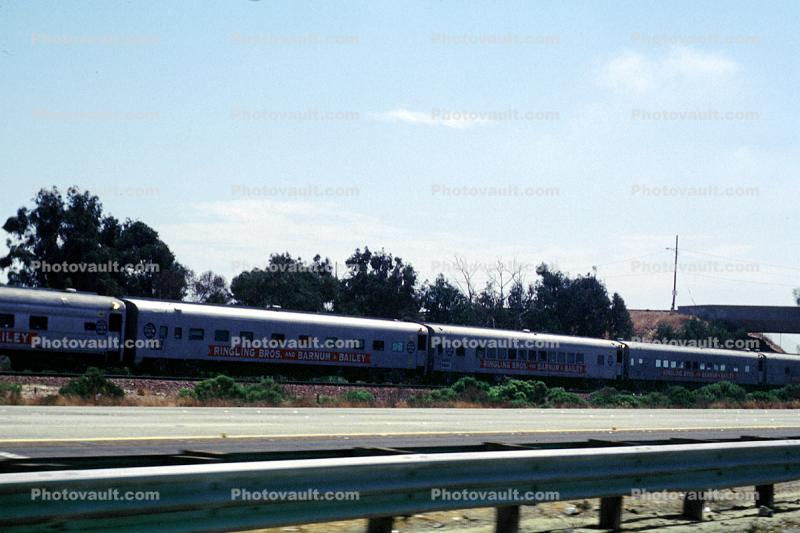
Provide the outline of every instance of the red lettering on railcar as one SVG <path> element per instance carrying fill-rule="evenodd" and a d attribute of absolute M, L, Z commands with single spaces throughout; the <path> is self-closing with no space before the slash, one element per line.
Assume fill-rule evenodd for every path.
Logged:
<path fill-rule="evenodd" d="M 487 369 L 514 370 L 537 372 L 553 372 L 573 374 L 586 374 L 586 364 L 553 363 L 506 360 L 496 360 L 480 359 L 480 367 Z"/>
<path fill-rule="evenodd" d="M 31 345 L 33 341 L 33 338 L 37 336 L 37 332 L 22 332 L 10 330 L 0 330 L 0 343 L 6 344 L 27 345 Z"/>
<path fill-rule="evenodd" d="M 364 353 L 294 349 L 274 349 L 270 348 L 234 347 L 222 345 L 209 345 L 208 357 L 217 358 L 240 358 L 273 361 L 304 361 L 318 363 L 343 364 L 350 365 L 370 365 L 370 353 Z"/>
<path fill-rule="evenodd" d="M 662 369 L 661 375 L 665 377 L 679 377 L 705 379 L 720 380 L 728 380 L 732 381 L 736 379 L 737 373 L 733 372 L 692 370 L 682 369 Z"/>

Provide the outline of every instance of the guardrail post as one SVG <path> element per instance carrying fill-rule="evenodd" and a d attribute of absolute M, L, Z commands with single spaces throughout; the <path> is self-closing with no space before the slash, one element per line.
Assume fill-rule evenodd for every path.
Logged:
<path fill-rule="evenodd" d="M 619 530 L 621 527 L 623 504 L 623 496 L 616 496 L 614 497 L 607 497 L 601 498 L 600 513 L 600 528 L 605 529 Z"/>
<path fill-rule="evenodd" d="M 705 503 L 703 491 L 690 491 L 685 494 L 683 506 L 683 516 L 688 519 L 696 521 L 703 521 L 703 512 Z"/>
<path fill-rule="evenodd" d="M 771 509 L 774 508 L 774 484 L 769 484 L 765 485 L 759 485 L 754 488 L 756 488 L 757 496 L 755 504 L 757 508 L 758 507 L 765 506 Z"/>
<path fill-rule="evenodd" d="M 520 506 L 505 506 L 496 508 L 496 533 L 518 533 L 519 529 L 520 510 Z"/>
<path fill-rule="evenodd" d="M 367 533 L 391 533 L 393 524 L 393 517 L 379 517 L 375 518 L 369 518 L 367 528 Z"/>

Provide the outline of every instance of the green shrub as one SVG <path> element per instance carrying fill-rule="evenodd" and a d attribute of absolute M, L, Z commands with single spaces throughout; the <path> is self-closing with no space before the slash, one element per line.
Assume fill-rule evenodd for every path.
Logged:
<path fill-rule="evenodd" d="M 445 395 L 451 395 L 453 400 L 457 400 L 475 403 L 487 403 L 489 399 L 490 384 L 470 376 L 460 379 L 449 387 L 450 393 L 441 393 Z"/>
<path fill-rule="evenodd" d="M 245 390 L 230 377 L 225 375 L 219 375 L 213 378 L 204 380 L 195 385 L 194 394 L 197 399 L 202 401 L 215 400 L 243 400 L 245 397 Z"/>
<path fill-rule="evenodd" d="M 553 407 L 582 407 L 587 405 L 586 401 L 575 393 L 565 391 L 565 388 L 560 387 L 549 389 L 546 396 L 546 405 Z"/>
<path fill-rule="evenodd" d="M 786 401 L 800 400 L 800 384 L 791 384 L 793 385 L 788 385 L 778 390 L 779 396 Z"/>
<path fill-rule="evenodd" d="M 696 398 L 695 393 L 681 386 L 672 386 L 667 389 L 666 394 L 670 401 L 670 402 L 673 407 L 688 408 L 694 406 L 696 402 Z"/>
<path fill-rule="evenodd" d="M 195 399 L 196 397 L 194 390 L 195 389 L 189 388 L 181 388 L 178 393 L 178 397 L 180 398 Z"/>
<path fill-rule="evenodd" d="M 324 395 L 319 395 L 317 398 L 317 403 L 320 405 L 334 405 L 338 404 L 338 399 L 332 396 Z"/>
<path fill-rule="evenodd" d="M 706 405 L 718 402 L 741 402 L 745 400 L 747 393 L 743 388 L 736 384 L 727 381 L 717 382 L 702 387 L 696 391 L 696 397 L 698 402 Z"/>
<path fill-rule="evenodd" d="M 288 399 L 288 395 L 283 387 L 274 381 L 272 378 L 267 377 L 261 379 L 258 384 L 246 386 L 244 389 L 244 398 L 247 403 L 256 403 L 278 405 Z"/>
<path fill-rule="evenodd" d="M 651 392 L 641 398 L 641 405 L 652 408 L 667 408 L 672 406 L 672 401 L 671 403 L 670 397 L 665 394 L 658 392 Z"/>
<path fill-rule="evenodd" d="M 613 387 L 605 387 L 590 394 L 588 400 L 591 405 L 598 407 L 613 406 L 615 405 L 614 398 L 620 394 L 618 390 Z"/>
<path fill-rule="evenodd" d="M 21 384 L 0 382 L 0 404 L 15 404 L 19 403 L 22 397 L 22 388 Z"/>
<path fill-rule="evenodd" d="M 85 399 L 91 399 L 98 396 L 114 398 L 122 398 L 124 395 L 124 390 L 104 377 L 103 373 L 98 368 L 90 367 L 82 376 L 72 379 L 58 391 L 60 395 L 67 396 L 76 396 Z"/>
<path fill-rule="evenodd" d="M 605 387 L 589 395 L 589 402 L 596 407 L 616 407 L 631 408 L 640 406 L 640 400 L 636 397 L 629 393 L 619 391 L 613 387 Z"/>
<path fill-rule="evenodd" d="M 353 403 L 361 403 L 366 404 L 373 403 L 375 399 L 374 395 L 370 392 L 366 390 L 352 390 L 347 392 L 343 395 L 343 399 L 348 402 Z"/>
<path fill-rule="evenodd" d="M 769 403 L 779 403 L 782 401 L 781 394 L 781 389 L 776 390 L 768 391 L 756 391 L 747 395 L 747 400 L 752 401 L 764 402 Z"/>
<path fill-rule="evenodd" d="M 518 406 L 540 405 L 545 402 L 548 390 L 546 385 L 540 381 L 532 381 L 510 380 L 500 385 L 493 387 L 489 390 L 489 397 L 493 402 L 502 403 L 510 403 Z"/>

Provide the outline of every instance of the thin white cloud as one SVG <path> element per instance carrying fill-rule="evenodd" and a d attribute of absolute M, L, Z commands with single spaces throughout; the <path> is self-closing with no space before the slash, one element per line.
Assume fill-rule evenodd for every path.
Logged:
<path fill-rule="evenodd" d="M 665 54 L 660 57 L 653 57 L 637 52 L 625 52 L 613 58 L 602 66 L 597 76 L 597 83 L 619 91 L 640 93 L 686 81 L 696 82 L 706 80 L 711 82 L 732 77 L 740 70 L 739 64 L 721 54 L 703 52 L 686 47 L 673 47 Z"/>
<path fill-rule="evenodd" d="M 452 118 L 447 118 L 439 116 L 433 112 L 428 113 L 408 110 L 403 108 L 380 113 L 374 113 L 372 116 L 378 119 L 394 122 L 400 122 L 415 125 L 438 126 L 443 126 L 455 129 L 465 129 L 487 121 L 484 120 L 458 116 Z"/>

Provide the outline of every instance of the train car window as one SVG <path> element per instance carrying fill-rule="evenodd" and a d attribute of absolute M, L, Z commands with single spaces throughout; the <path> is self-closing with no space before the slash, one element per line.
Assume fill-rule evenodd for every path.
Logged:
<path fill-rule="evenodd" d="M 558 363 L 566 363 L 566 353 L 561 351 L 559 351 L 558 354 Z"/>
<path fill-rule="evenodd" d="M 745 365 L 744 370 L 747 373 L 751 372 L 750 371 L 750 367 L 749 365 Z"/>
<path fill-rule="evenodd" d="M 570 364 L 575 364 L 575 353 L 573 352 L 569 352 L 567 355 L 567 363 Z"/>
<path fill-rule="evenodd" d="M 603 354 L 599 354 L 597 357 L 597 365 L 599 365 L 601 366 L 605 364 L 605 358 Z"/>
<path fill-rule="evenodd" d="M 441 356 L 442 355 L 444 350 L 442 345 L 440 343 L 437 347 L 437 354 Z"/>
<path fill-rule="evenodd" d="M 619 365 L 620 364 L 623 362 L 623 351 L 618 349 L 616 355 L 616 361 Z"/>
<path fill-rule="evenodd" d="M 254 333 L 250 331 L 240 331 L 239 334 L 240 339 L 245 340 L 252 342 L 254 338 Z"/>
<path fill-rule="evenodd" d="M 204 338 L 204 329 L 200 328 L 190 328 L 189 331 L 189 340 L 203 340 Z"/>
<path fill-rule="evenodd" d="M 485 358 L 486 354 L 486 348 L 482 346 L 478 346 L 477 348 L 476 346 L 476 358 L 481 359 Z"/>
<path fill-rule="evenodd" d="M 215 342 L 229 342 L 230 338 L 230 334 L 228 330 L 215 330 L 214 334 L 214 338 Z"/>
<path fill-rule="evenodd" d="M 497 359 L 497 348 L 488 348 L 487 353 L 487 359 Z"/>
<path fill-rule="evenodd" d="M 181 327 L 175 327 L 174 330 L 174 338 L 179 340 L 182 339 L 183 335 L 183 328 Z"/>
<path fill-rule="evenodd" d="M 32 330 L 46 331 L 48 328 L 48 317 L 42 316 L 30 316 L 29 324 L 29 328 Z"/>
<path fill-rule="evenodd" d="M 555 352 L 548 352 L 547 358 L 548 356 L 548 362 L 552 363 L 556 363 L 557 361 L 557 353 Z"/>
<path fill-rule="evenodd" d="M 404 350 L 404 344 L 402 341 L 392 342 L 392 352 L 399 353 L 403 352 Z"/>
<path fill-rule="evenodd" d="M 725 364 L 721 364 L 720 366 L 720 370 L 723 371 L 727 370 L 726 369 L 726 365 Z"/>
<path fill-rule="evenodd" d="M 15 324 L 15 314 L 0 314 L 0 328 L 13 328 Z"/>
<path fill-rule="evenodd" d="M 168 336 L 168 326 L 160 326 L 159 329 L 159 338 L 162 339 L 166 339 Z"/>
<path fill-rule="evenodd" d="M 84 330 L 87 331 L 96 331 L 96 323 L 94 322 L 85 322 L 84 325 Z"/>
<path fill-rule="evenodd" d="M 584 358 L 584 354 L 582 353 L 577 353 L 576 356 L 576 363 L 579 364 L 584 364 L 585 359 Z"/>
<path fill-rule="evenodd" d="M 677 361 L 671 361 L 670 366 L 672 368 L 677 368 Z"/>
<path fill-rule="evenodd" d="M 764 368 L 763 359 L 759 358 L 757 363 L 758 371 L 763 371 Z"/>
<path fill-rule="evenodd" d="M 739 371 L 738 367 L 733 367 L 733 371 L 734 373 L 738 373 Z"/>
<path fill-rule="evenodd" d="M 360 350 L 366 349 L 365 348 L 365 340 L 363 339 L 355 339 L 354 348 Z"/>
<path fill-rule="evenodd" d="M 785 375 L 790 375 L 791 372 L 789 367 L 785 367 Z"/>
<path fill-rule="evenodd" d="M 699 362 L 697 361 L 693 361 L 692 366 L 692 367 L 694 370 L 698 370 L 700 366 Z"/>
<path fill-rule="evenodd" d="M 547 360 L 547 352 L 545 351 L 539 351 L 538 354 L 540 363 L 541 362 L 546 362 Z"/>
<path fill-rule="evenodd" d="M 117 313 L 112 313 L 109 317 L 109 331 L 114 332 L 122 332 L 122 315 Z"/>
<path fill-rule="evenodd" d="M 511 348 L 509 348 L 508 351 L 508 359 L 511 360 L 516 360 L 517 358 L 517 349 Z"/>
<path fill-rule="evenodd" d="M 631 357 L 630 361 L 630 365 L 633 366 L 635 365 L 635 361 L 633 357 Z"/>
<path fill-rule="evenodd" d="M 383 340 L 374 340 L 372 344 L 372 347 L 373 351 L 384 351 L 384 348 L 385 344 Z"/>
<path fill-rule="evenodd" d="M 661 368 L 661 361 L 660 359 L 656 359 L 655 362 L 655 367 L 657 368 Z"/>
<path fill-rule="evenodd" d="M 463 357 L 466 355 L 466 350 L 464 346 L 462 345 L 460 346 L 458 346 L 455 351 L 456 356 Z"/>
<path fill-rule="evenodd" d="M 719 369 L 719 365 L 715 363 L 714 365 L 713 363 L 713 369 L 714 371 L 718 371 Z"/>
<path fill-rule="evenodd" d="M 643 365 L 644 364 L 644 360 L 641 358 L 638 359 L 638 364 L 641 365 Z"/>

